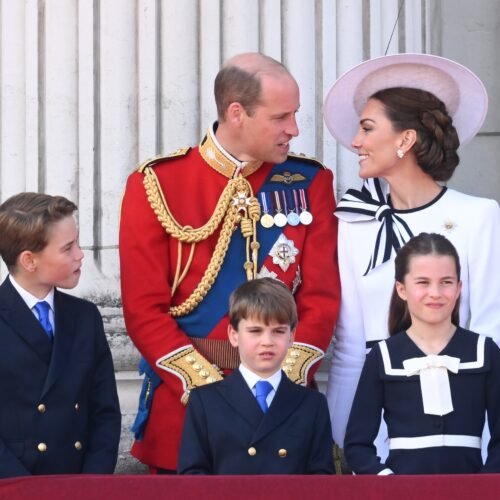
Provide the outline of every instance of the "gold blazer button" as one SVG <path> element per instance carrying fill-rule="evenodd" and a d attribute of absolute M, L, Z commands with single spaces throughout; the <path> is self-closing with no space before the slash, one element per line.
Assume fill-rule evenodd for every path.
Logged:
<path fill-rule="evenodd" d="M 76 450 L 80 450 L 82 449 L 82 445 L 80 441 L 76 441 L 74 444 L 74 446 Z"/>
<path fill-rule="evenodd" d="M 248 455 L 251 456 L 255 456 L 257 452 L 255 448 L 254 447 L 250 447 L 248 450 Z"/>
<path fill-rule="evenodd" d="M 278 454 L 280 458 L 285 458 L 287 455 L 287 450 L 285 449 L 279 449 Z"/>
<path fill-rule="evenodd" d="M 42 442 L 43 443 L 39 443 L 37 447 L 38 450 L 43 453 L 47 451 L 47 446 L 46 444 Z"/>
<path fill-rule="evenodd" d="M 46 409 L 46 406 L 43 404 L 39 404 L 37 407 L 38 412 L 43 413 L 45 413 Z"/>

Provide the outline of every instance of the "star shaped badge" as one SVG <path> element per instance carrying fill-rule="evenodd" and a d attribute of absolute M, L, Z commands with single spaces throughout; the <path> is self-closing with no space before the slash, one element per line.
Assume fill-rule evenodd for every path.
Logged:
<path fill-rule="evenodd" d="M 277 275 L 275 272 L 271 271 L 264 265 L 261 269 L 259 273 L 257 274 L 257 278 L 268 278 L 277 279 Z"/>
<path fill-rule="evenodd" d="M 271 249 L 269 254 L 273 259 L 273 263 L 279 265 L 282 270 L 286 272 L 291 264 L 295 263 L 295 256 L 300 252 L 295 246 L 293 241 L 286 238 L 282 233 Z"/>
<path fill-rule="evenodd" d="M 232 198 L 233 202 L 233 205 L 237 207 L 238 211 L 245 211 L 247 206 L 249 206 L 251 202 L 250 197 L 247 197 L 245 192 L 241 191 L 238 191 L 236 196 Z"/>
<path fill-rule="evenodd" d="M 448 233 L 452 232 L 458 225 L 458 224 L 454 222 L 450 219 L 448 219 L 444 222 L 443 227 L 443 229 Z"/>

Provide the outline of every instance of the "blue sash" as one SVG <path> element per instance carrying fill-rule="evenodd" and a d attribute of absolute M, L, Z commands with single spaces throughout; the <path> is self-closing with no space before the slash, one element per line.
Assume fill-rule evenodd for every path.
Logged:
<path fill-rule="evenodd" d="M 239 229 L 232 236 L 227 253 L 220 271 L 214 284 L 204 299 L 192 312 L 187 315 L 176 319 L 178 325 L 188 336 L 199 337 L 206 337 L 221 320 L 228 311 L 229 297 L 233 290 L 242 283 L 246 281 L 246 274 L 243 265 L 243 259 L 246 254 L 246 243 Z M 285 162 L 274 166 L 262 186 L 258 193 L 298 189 L 307 189 L 318 171 L 318 166 L 295 158 L 290 158 Z M 139 400 L 139 406 L 137 415 L 131 429 L 137 441 L 142 439 L 152 403 L 154 390 L 162 381 L 146 361 L 142 358 L 139 365 L 139 372 L 145 375 Z M 276 226 L 266 229 L 259 225 L 258 230 L 258 240 L 260 244 L 258 263 L 258 269 L 260 269 L 270 250 L 284 229 Z M 290 184 L 276 182 L 271 180 L 274 175 L 283 172 L 289 172 L 293 174 L 301 174 L 305 180 L 295 181 Z"/>
<path fill-rule="evenodd" d="M 228 312 L 228 299 L 233 290 L 242 283 L 246 281 L 246 275 L 243 265 L 246 249 L 246 242 L 238 228 L 233 235 L 223 264 L 214 284 L 204 299 L 191 313 L 176 320 L 181 329 L 189 336 L 198 337 L 206 337 Z M 262 186 L 257 195 L 262 192 L 267 192 L 297 189 L 307 189 L 318 171 L 318 166 L 295 159 L 289 159 L 285 162 L 274 166 Z M 258 224 L 258 240 L 260 244 L 258 263 L 258 269 L 261 268 L 272 247 L 283 231 L 283 229 L 276 226 L 267 229 Z M 284 171 L 301 174 L 306 179 L 290 184 L 270 182 L 271 178 L 276 174 Z"/>

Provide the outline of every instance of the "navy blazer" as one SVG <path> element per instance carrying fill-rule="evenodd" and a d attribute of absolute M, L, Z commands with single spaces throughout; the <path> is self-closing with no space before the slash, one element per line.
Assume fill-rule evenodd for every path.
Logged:
<path fill-rule="evenodd" d="M 329 474 L 333 472 L 332 435 L 327 403 L 323 394 L 292 383 L 284 374 L 268 412 L 264 414 L 240 372 L 236 370 L 224 380 L 195 389 L 191 392 L 184 425 L 178 464 L 179 474 Z"/>
<path fill-rule="evenodd" d="M 54 300 L 55 314 L 55 336 L 52 344 L 37 319 L 7 278 L 0 287 L 0 477 L 40 474 L 113 473 L 116 462 L 121 426 L 121 418 L 111 353 L 105 337 L 102 319 L 95 304 L 55 290 Z"/>
<path fill-rule="evenodd" d="M 458 373 L 447 372 L 452 401 L 453 411 L 443 415 L 425 414 L 419 373 L 407 376 L 404 366 L 404 360 L 427 357 L 404 330 L 375 345 L 367 357 L 359 382 L 348 422 L 344 445 L 346 459 L 356 474 L 376 474 L 392 472 L 399 474 L 470 474 L 479 472 L 500 473 L 500 350 L 493 340 L 459 327 L 440 354 L 460 359 Z M 377 455 L 374 442 L 379 430 L 382 409 L 387 424 L 389 454 L 384 464 Z M 486 415 L 491 435 L 486 462 L 483 467 L 480 444 Z"/>

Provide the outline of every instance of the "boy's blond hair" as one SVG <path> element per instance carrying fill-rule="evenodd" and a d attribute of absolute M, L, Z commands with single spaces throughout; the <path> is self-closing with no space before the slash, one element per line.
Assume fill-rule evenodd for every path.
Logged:
<path fill-rule="evenodd" d="M 296 328 L 298 321 L 297 309 L 294 298 L 289 289 L 281 282 L 275 279 L 269 278 L 262 278 L 246 282 L 238 287 L 230 296 L 229 319 L 231 326 L 237 331 L 240 320 L 250 318 L 257 319 L 268 325 L 273 323 L 290 325 L 291 331 Z"/>

